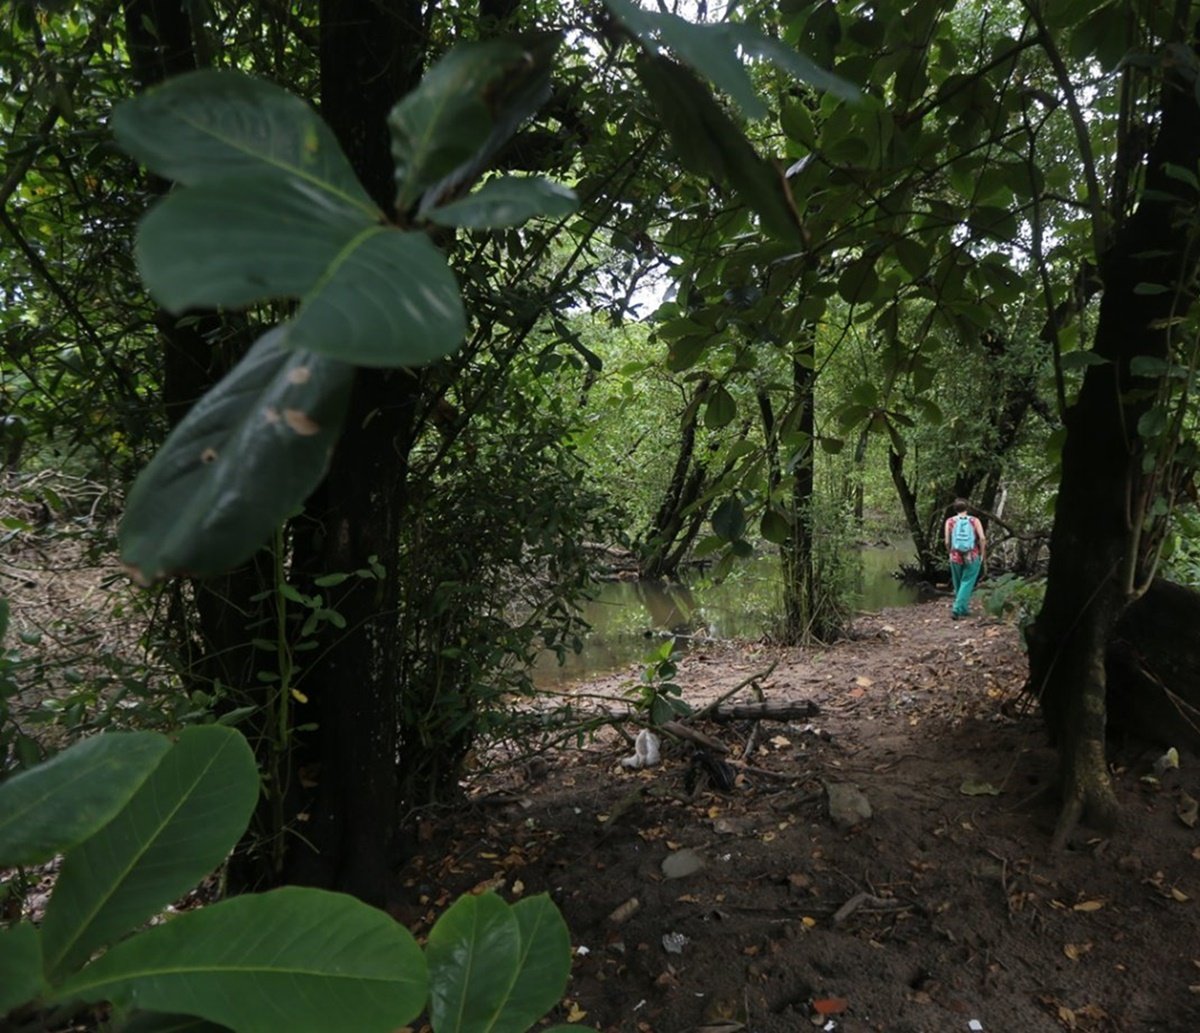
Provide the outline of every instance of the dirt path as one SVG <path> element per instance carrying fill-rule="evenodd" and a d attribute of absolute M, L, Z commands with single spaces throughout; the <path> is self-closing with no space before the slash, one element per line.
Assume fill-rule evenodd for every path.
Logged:
<path fill-rule="evenodd" d="M 669 743 L 660 766 L 636 773 L 618 765 L 628 747 L 611 732 L 577 752 L 563 752 L 532 778 L 512 774 L 475 787 L 476 801 L 466 812 L 428 820 L 419 856 L 402 871 L 397 914 L 418 932 L 456 892 L 484 884 L 510 897 L 549 890 L 564 910 L 577 954 L 567 1002 L 555 1019 L 605 1031 L 794 1033 L 807 1029 L 901 1033 L 1083 1031 L 1200 1031 L 1200 835 L 1177 814 L 1200 789 L 1200 763 L 1191 755 L 1154 785 L 1143 780 L 1160 750 L 1122 754 L 1115 770 L 1125 823 L 1113 838 L 1080 839 L 1058 857 L 1046 854 L 1056 810 L 1048 792 L 1054 762 L 1036 717 L 1012 709 L 1026 669 L 1014 629 L 987 619 L 950 622 L 942 603 L 860 617 L 853 639 L 816 653 L 756 646 L 695 652 L 683 661 L 677 679 L 697 706 L 778 661 L 763 686 L 767 699 L 811 699 L 820 713 L 801 722 L 761 724 L 751 756 L 742 756 L 753 723 L 702 724 L 744 766 L 731 793 L 716 792 L 704 779 L 688 793 L 690 746 Z M 873 816 L 852 828 L 838 827 L 828 801 L 848 793 L 852 785 L 865 797 Z M 613 677 L 582 688 L 613 692 L 632 678 Z M 672 865 L 692 873 L 666 878 Z"/>

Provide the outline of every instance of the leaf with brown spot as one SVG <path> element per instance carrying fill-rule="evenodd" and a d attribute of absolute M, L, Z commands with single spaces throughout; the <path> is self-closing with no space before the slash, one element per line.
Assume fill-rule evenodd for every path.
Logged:
<path fill-rule="evenodd" d="M 308 414 L 301 410 L 295 409 L 284 409 L 283 416 L 285 423 L 296 433 L 302 436 L 311 436 L 319 433 L 321 427 Z"/>
<path fill-rule="evenodd" d="M 347 364 L 289 348 L 290 323 L 262 336 L 232 371 L 191 409 L 133 485 L 119 533 L 122 562 L 150 581 L 179 574 L 203 576 L 222 572 L 246 560 L 269 539 L 274 529 L 299 507 L 323 475 L 346 410 L 355 369 Z M 300 366 L 311 372 L 304 384 L 293 383 L 289 374 Z M 271 422 L 269 414 L 290 411 L 303 416 Z M 205 461 L 223 455 L 223 462 Z"/>

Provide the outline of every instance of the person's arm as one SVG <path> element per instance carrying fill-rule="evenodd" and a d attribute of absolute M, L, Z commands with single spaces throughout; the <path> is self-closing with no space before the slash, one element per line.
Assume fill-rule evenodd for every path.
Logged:
<path fill-rule="evenodd" d="M 986 555 L 987 541 L 985 532 L 980 521 L 976 518 L 973 518 L 976 529 L 980 551 L 981 563 L 986 563 Z"/>
<path fill-rule="evenodd" d="M 951 529 L 954 517 L 949 517 L 944 524 L 944 541 L 945 547 L 948 553 L 951 551 Z"/>

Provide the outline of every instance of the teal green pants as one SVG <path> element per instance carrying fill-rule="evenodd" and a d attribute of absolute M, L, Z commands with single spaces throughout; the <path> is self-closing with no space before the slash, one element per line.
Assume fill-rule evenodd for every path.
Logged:
<path fill-rule="evenodd" d="M 970 599 L 981 569 L 981 558 L 977 557 L 965 563 L 950 563 L 952 585 L 955 595 L 952 611 L 953 615 L 963 618 L 969 614 Z"/>

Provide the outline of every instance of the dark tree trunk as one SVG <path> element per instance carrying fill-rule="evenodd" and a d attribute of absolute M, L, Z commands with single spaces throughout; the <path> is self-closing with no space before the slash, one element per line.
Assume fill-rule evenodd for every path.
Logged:
<path fill-rule="evenodd" d="M 1116 732 L 1165 747 L 1185 747 L 1200 753 L 1200 642 L 1195 633 L 1200 624 L 1200 592 L 1160 579 L 1154 581 L 1148 591 L 1124 611 L 1111 636 L 1107 648 L 1107 700 L 1110 727 Z"/>
<path fill-rule="evenodd" d="M 704 463 L 695 461 L 695 448 L 700 406 L 694 402 L 689 407 L 682 427 L 675 465 L 663 499 L 639 550 L 639 576 L 649 579 L 669 578 L 676 574 L 679 562 L 691 540 L 684 540 L 683 550 L 676 547 L 687 525 L 686 511 L 700 496 L 705 486 L 706 472 Z M 697 390 L 704 390 L 703 382 Z"/>
<path fill-rule="evenodd" d="M 297 579 L 364 569 L 375 556 L 387 571 L 379 581 L 350 578 L 335 603 L 347 625 L 305 674 L 304 691 L 311 703 L 297 714 L 299 724 L 316 722 L 317 731 L 298 738 L 294 764 L 304 775 L 302 796 L 292 801 L 293 830 L 280 874 L 284 881 L 335 888 L 377 905 L 385 902 L 397 846 L 399 758 L 397 704 L 399 693 L 398 602 L 399 528 L 405 497 L 406 463 L 414 427 L 415 379 L 405 372 L 364 370 L 359 373 L 345 430 L 325 481 L 308 505 L 308 515 L 296 523 L 294 565 Z M 321 110 L 368 190 L 384 211 L 391 213 L 394 183 L 386 116 L 395 102 L 418 82 L 424 49 L 420 6 L 410 0 L 321 0 Z"/>
<path fill-rule="evenodd" d="M 910 535 L 917 551 L 918 561 L 922 577 L 931 581 L 937 579 L 939 568 L 931 544 L 931 537 L 929 532 L 922 524 L 917 497 L 905 474 L 904 465 L 904 457 L 890 447 L 888 456 L 890 473 Z"/>
<path fill-rule="evenodd" d="M 827 586 L 819 586 L 814 559 L 814 516 L 813 507 L 814 485 L 815 395 L 814 328 L 806 328 L 792 365 L 792 404 L 798 415 L 795 429 L 808 441 L 806 457 L 795 465 L 790 484 L 792 533 L 781 549 L 784 621 L 783 638 L 786 644 L 801 644 L 815 640 L 829 641 L 841 630 L 830 608 L 823 604 L 822 592 Z"/>
<path fill-rule="evenodd" d="M 1194 248 L 1187 229 L 1196 209 L 1196 191 L 1167 175 L 1166 165 L 1194 169 L 1200 161 L 1200 116 L 1192 86 L 1169 74 L 1163 88 L 1162 123 L 1146 164 L 1146 190 L 1134 215 L 1121 227 L 1102 264 L 1103 295 L 1094 349 L 1105 364 L 1089 365 L 1077 403 L 1069 410 L 1045 601 L 1030 636 L 1030 690 L 1040 699 L 1047 726 L 1059 750 L 1064 807 L 1055 842 L 1060 846 L 1080 817 L 1102 829 L 1116 821 L 1116 803 L 1105 765 L 1104 746 L 1106 679 L 1104 655 L 1115 625 L 1139 590 L 1139 559 L 1130 521 L 1130 503 L 1145 487 L 1142 476 L 1143 447 L 1136 430 L 1154 395 L 1155 381 L 1132 376 L 1129 365 L 1133 356 L 1167 357 L 1171 316 L 1183 315 L 1174 285 L 1188 284 L 1195 270 Z M 1146 293 L 1140 284 L 1166 285 L 1162 293 Z"/>

